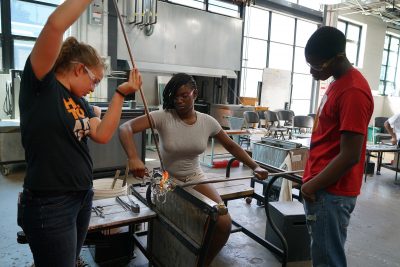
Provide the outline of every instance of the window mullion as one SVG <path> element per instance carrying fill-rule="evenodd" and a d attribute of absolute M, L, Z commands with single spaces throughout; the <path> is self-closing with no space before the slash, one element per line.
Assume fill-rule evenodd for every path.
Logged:
<path fill-rule="evenodd" d="M 361 38 L 362 30 L 360 25 L 358 28 L 359 29 L 359 33 L 357 43 L 357 51 L 356 62 L 357 67 L 358 65 L 359 60 L 360 46 Z"/>
<path fill-rule="evenodd" d="M 399 47 L 400 47 L 398 44 L 397 49 L 397 55 L 395 69 L 394 83 L 394 89 L 396 92 L 397 88 L 396 81 L 398 66 L 399 58 Z M 400 38 L 395 38 L 398 39 L 398 43 L 400 44 Z"/>
<path fill-rule="evenodd" d="M 384 85 L 383 95 L 386 95 L 387 80 L 387 75 L 389 67 L 390 52 L 390 48 L 391 44 L 392 36 L 389 36 L 389 40 L 387 54 L 387 59 L 385 72 L 384 79 L 385 80 Z"/>
<path fill-rule="evenodd" d="M 11 32 L 11 5 L 10 0 L 2 0 L 1 3 L 2 20 L 1 24 L 2 28 L 2 41 L 3 63 L 3 72 L 7 72 L 12 68 L 13 64 L 13 60 L 12 53 L 13 52 L 12 45 L 13 47 Z"/>
<path fill-rule="evenodd" d="M 294 25 L 294 33 L 292 55 L 292 61 L 291 72 L 290 89 L 289 102 L 289 106 L 291 105 L 292 99 L 293 88 L 294 72 L 295 53 L 296 46 L 297 30 L 297 26 L 298 20 L 296 17 Z"/>

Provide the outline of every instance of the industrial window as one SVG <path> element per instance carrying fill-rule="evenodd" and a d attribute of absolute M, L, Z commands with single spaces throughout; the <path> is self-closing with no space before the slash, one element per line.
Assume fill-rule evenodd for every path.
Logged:
<path fill-rule="evenodd" d="M 14 55 L 14 59 L 13 57 L 14 63 L 14 69 L 22 70 L 24 67 L 26 60 L 31 52 L 33 48 L 35 41 L 23 40 L 14 39 L 13 45 Z"/>
<path fill-rule="evenodd" d="M 171 2 L 187 6 L 199 9 L 204 9 L 205 7 L 205 1 L 203 0 L 169 0 L 169 2 Z"/>
<path fill-rule="evenodd" d="M 306 63 L 304 55 L 304 48 L 308 39 L 317 28 L 318 24 L 266 10 L 258 7 L 246 8 L 245 14 L 245 18 L 242 59 L 241 82 L 240 95 L 247 97 L 257 97 L 258 82 L 262 81 L 263 68 L 267 67 L 277 69 L 287 70 L 291 72 L 291 108 L 297 114 L 306 114 L 310 113 L 312 85 L 312 77 L 309 73 L 309 68 Z"/>
<path fill-rule="evenodd" d="M 170 0 L 167 2 L 170 2 L 182 5 L 199 9 L 206 10 L 211 12 L 220 14 L 228 16 L 240 18 L 239 6 L 235 4 L 231 3 L 226 2 L 228 1 L 212 0 Z"/>
<path fill-rule="evenodd" d="M 208 0 L 208 11 L 233 17 L 240 17 L 239 9 L 238 5 L 233 4 L 224 2 L 223 1 L 213 0 Z"/>
<path fill-rule="evenodd" d="M 61 4 L 64 0 L 40 0 L 35 2 L 40 2 L 52 4 L 57 5 Z"/>
<path fill-rule="evenodd" d="M 337 28 L 345 34 L 346 38 L 346 53 L 347 57 L 351 63 L 355 66 L 359 66 L 359 60 L 360 48 L 361 38 L 362 26 L 346 21 L 339 19 L 337 24 Z"/>
<path fill-rule="evenodd" d="M 250 97 L 257 97 L 258 82 L 262 81 L 262 76 L 263 70 L 266 66 L 266 62 L 268 47 L 269 20 L 270 12 L 259 8 L 251 7 L 245 9 L 245 17 L 242 58 L 241 81 L 241 96 Z"/>
<path fill-rule="evenodd" d="M 45 23 L 50 14 L 54 11 L 55 7 L 22 1 L 16 0 L 11 0 L 11 33 L 14 35 L 33 37 L 37 38 Z"/>
<path fill-rule="evenodd" d="M 2 40 L 11 40 L 11 42 L 2 42 L 2 65 L 7 72 L 10 69 L 22 69 L 28 56 L 32 49 L 34 44 L 48 17 L 63 0 L 43 0 L 39 1 L 31 0 L 1 0 L 1 7 L 6 9 L 1 13 L 6 15 L 0 18 L 4 20 L 2 25 L 7 25 L 5 30 L 1 28 Z"/>
<path fill-rule="evenodd" d="M 319 3 L 320 1 L 301 0 L 300 0 L 286 0 L 289 2 L 297 4 L 314 10 L 318 10 L 318 11 L 322 10 L 322 5 Z"/>
<path fill-rule="evenodd" d="M 399 46 L 400 38 L 390 34 L 385 35 L 385 40 L 381 67 L 380 78 L 379 93 L 382 95 L 394 95 L 396 90 L 396 85 L 400 83 L 400 75 L 397 75 L 398 65 L 399 50 Z"/>
<path fill-rule="evenodd" d="M 317 29 L 318 24 L 298 19 L 297 19 L 296 23 L 296 27 L 293 65 L 292 76 L 291 104 L 290 107 L 296 114 L 303 115 L 310 113 L 311 102 L 312 94 L 312 89 L 313 79 L 309 72 L 309 68 L 306 62 L 304 54 L 304 48 L 309 38 Z"/>

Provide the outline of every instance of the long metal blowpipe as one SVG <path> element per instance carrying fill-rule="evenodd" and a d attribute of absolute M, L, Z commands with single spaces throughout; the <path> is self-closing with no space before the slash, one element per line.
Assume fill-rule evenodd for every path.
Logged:
<path fill-rule="evenodd" d="M 163 171 L 165 170 L 163 162 L 159 148 L 158 142 L 155 135 L 154 126 L 153 122 L 149 113 L 147 102 L 142 89 L 141 87 L 139 91 L 144 105 L 144 107 L 145 113 L 147 117 L 150 127 L 152 136 L 153 137 L 160 162 L 161 168 Z M 121 15 L 119 11 L 118 5 L 116 0 L 113 0 L 118 19 L 120 23 L 121 28 L 127 48 L 132 65 L 133 68 L 135 68 L 135 64 L 133 55 L 130 46 L 131 48 L 129 41 L 127 37 L 126 31 L 123 23 Z"/>

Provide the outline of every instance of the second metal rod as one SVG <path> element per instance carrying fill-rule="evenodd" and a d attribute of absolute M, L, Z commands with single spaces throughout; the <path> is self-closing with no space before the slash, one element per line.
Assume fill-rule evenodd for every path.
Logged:
<path fill-rule="evenodd" d="M 241 180 L 249 179 L 254 178 L 254 174 L 253 176 L 250 176 L 233 178 L 225 177 L 227 178 L 217 179 L 204 180 L 198 181 L 188 182 L 178 186 L 182 187 L 182 188 L 196 185 L 213 183 L 226 182 Z M 295 174 L 303 172 L 305 170 L 298 170 L 294 171 L 290 171 L 273 173 L 269 173 L 268 176 L 279 176 L 291 174 Z"/>

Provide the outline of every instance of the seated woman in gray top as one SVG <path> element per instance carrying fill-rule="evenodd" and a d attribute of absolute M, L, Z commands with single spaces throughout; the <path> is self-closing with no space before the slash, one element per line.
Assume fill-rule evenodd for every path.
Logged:
<path fill-rule="evenodd" d="M 194 102 L 198 93 L 196 83 L 192 76 L 181 73 L 173 76 L 166 86 L 163 93 L 163 110 L 150 112 L 155 128 L 159 132 L 160 144 L 160 151 L 165 168 L 173 178 L 186 182 L 204 179 L 204 174 L 199 163 L 199 155 L 206 150 L 209 137 L 214 137 L 234 156 L 252 169 L 259 179 L 267 179 L 268 172 L 260 167 L 247 153 L 224 132 L 218 122 L 212 116 L 194 111 Z M 120 126 L 120 139 L 128 158 L 130 171 L 137 177 L 145 177 L 145 166 L 138 156 L 133 140 L 132 135 L 150 128 L 147 116 L 142 116 L 126 122 Z M 208 266 L 227 241 L 231 228 L 231 219 L 228 213 L 227 215 L 219 217 L 216 230 L 206 260 L 206 266 Z M 202 184 L 194 186 L 194 189 L 218 203 L 223 201 L 214 187 L 210 184 Z"/>

